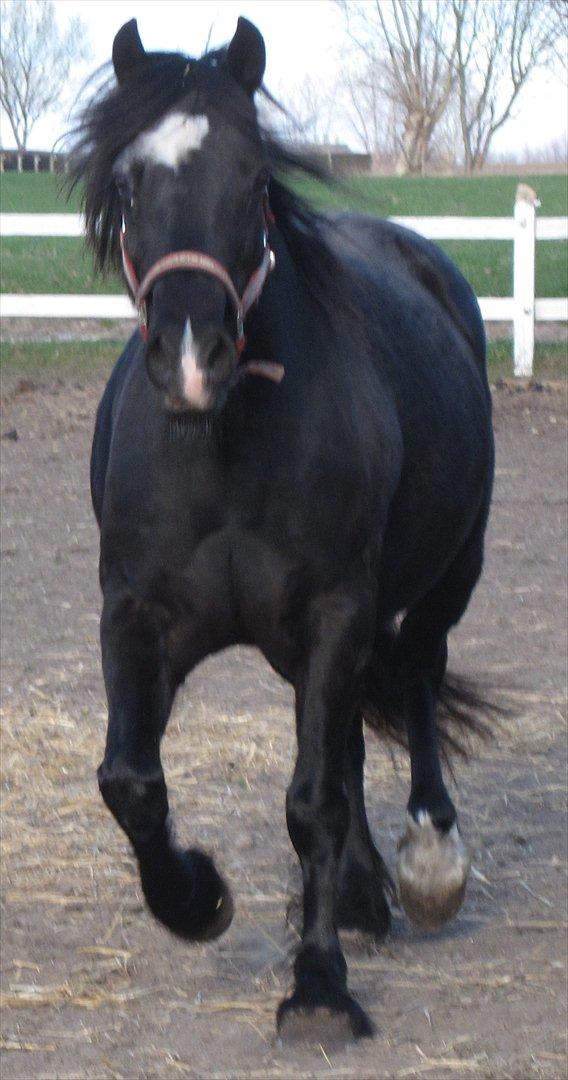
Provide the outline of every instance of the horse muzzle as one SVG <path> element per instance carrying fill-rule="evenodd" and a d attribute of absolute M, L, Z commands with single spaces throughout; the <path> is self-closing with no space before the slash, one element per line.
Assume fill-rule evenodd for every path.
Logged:
<path fill-rule="evenodd" d="M 165 330 L 160 330 L 150 334 L 146 348 L 146 362 L 149 375 L 153 383 L 164 394 L 164 406 L 167 412 L 177 415 L 193 411 L 201 412 L 216 411 L 224 405 L 228 393 L 235 381 L 238 363 L 238 355 L 234 340 L 226 330 L 210 324 L 194 333 L 189 317 L 181 334 Z"/>
<path fill-rule="evenodd" d="M 240 296 L 228 271 L 216 258 L 204 252 L 195 250 L 177 250 L 163 256 L 154 263 L 139 282 L 133 262 L 128 251 L 124 218 L 120 234 L 120 243 L 124 273 L 138 310 L 140 334 L 146 343 L 146 359 L 150 377 L 156 386 L 165 392 L 165 405 L 168 412 L 181 413 L 193 410 L 203 412 L 221 408 L 231 387 L 242 376 L 248 374 L 261 375 L 278 384 L 284 376 L 284 366 L 269 360 L 250 359 L 247 363 L 239 363 L 246 346 L 244 320 L 249 310 L 258 301 L 266 281 L 274 266 L 275 258 L 268 241 L 268 224 L 274 220 L 265 197 L 263 214 L 262 255 L 260 262 L 250 276 L 243 292 Z M 203 283 L 204 278 L 222 290 L 225 308 L 228 301 L 233 310 L 235 324 L 233 337 L 225 330 L 206 325 L 197 338 L 188 316 L 181 341 L 179 372 L 172 355 L 171 335 L 152 327 L 148 309 L 150 297 L 162 291 L 164 277 L 175 274 L 178 279 L 180 271 L 197 273 Z"/>

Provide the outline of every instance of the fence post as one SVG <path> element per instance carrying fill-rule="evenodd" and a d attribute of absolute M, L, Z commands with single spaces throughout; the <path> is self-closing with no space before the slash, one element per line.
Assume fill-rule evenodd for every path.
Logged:
<path fill-rule="evenodd" d="M 533 372 L 534 341 L 535 287 L 535 210 L 540 204 L 533 189 L 522 182 L 517 188 L 514 212 L 514 299 L 514 374 L 518 377 L 530 377 Z"/>

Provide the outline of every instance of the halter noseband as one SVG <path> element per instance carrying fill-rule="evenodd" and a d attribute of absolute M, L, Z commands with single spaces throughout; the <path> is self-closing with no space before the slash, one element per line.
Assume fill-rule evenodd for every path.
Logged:
<path fill-rule="evenodd" d="M 242 353 L 246 344 L 244 329 L 244 320 L 251 307 L 259 298 L 267 278 L 275 263 L 275 256 L 268 243 L 268 224 L 274 220 L 267 203 L 264 208 L 263 253 L 261 262 L 250 278 L 240 298 L 228 272 L 222 264 L 215 258 L 202 252 L 191 250 L 183 250 L 170 253 L 157 260 L 139 282 L 126 246 L 126 225 L 123 217 L 120 235 L 120 244 L 124 274 L 134 298 L 134 302 L 138 312 L 139 329 L 143 340 L 147 341 L 148 333 L 146 297 L 158 279 L 170 272 L 181 270 L 191 270 L 207 273 L 214 277 L 223 285 L 233 304 L 236 315 L 236 335 L 235 342 L 238 355 Z"/>

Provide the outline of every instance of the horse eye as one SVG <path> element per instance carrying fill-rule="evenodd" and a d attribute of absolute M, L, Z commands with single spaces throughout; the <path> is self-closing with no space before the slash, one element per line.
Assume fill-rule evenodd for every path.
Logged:
<path fill-rule="evenodd" d="M 128 206 L 132 208 L 134 201 L 134 196 L 133 187 L 130 178 L 123 174 L 115 176 L 115 185 L 123 206 Z"/>
<path fill-rule="evenodd" d="M 255 211 L 258 205 L 259 199 L 267 193 L 267 188 L 270 177 L 268 169 L 263 169 L 256 178 L 247 200 L 247 211 Z"/>
<path fill-rule="evenodd" d="M 255 184 L 255 191 L 259 192 L 264 190 L 267 187 L 270 177 L 269 169 L 263 168 L 257 177 Z"/>

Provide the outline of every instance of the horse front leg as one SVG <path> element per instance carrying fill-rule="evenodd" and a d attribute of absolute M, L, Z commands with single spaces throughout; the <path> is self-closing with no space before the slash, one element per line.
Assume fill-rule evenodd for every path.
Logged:
<path fill-rule="evenodd" d="M 308 653 L 296 686 L 298 755 L 293 778 L 287 793 L 287 821 L 289 833 L 301 864 L 303 879 L 303 936 L 294 965 L 295 987 L 292 995 L 280 1004 L 277 1019 L 279 1032 L 285 1037 L 318 1039 L 369 1036 L 374 1032 L 370 1020 L 347 991 L 347 970 L 337 934 L 337 877 L 341 854 L 349 827 L 349 804 L 345 786 L 346 743 L 357 699 L 359 681 L 366 662 L 372 636 L 372 621 L 369 605 L 359 595 L 344 591 L 321 598 L 311 607 L 307 635 Z"/>
<path fill-rule="evenodd" d="M 387 897 L 395 898 L 396 890 L 388 870 L 372 839 L 365 808 L 364 781 L 365 745 L 362 713 L 357 711 L 351 726 L 346 749 L 346 774 L 345 783 L 350 813 L 349 828 L 343 850 L 339 870 L 338 893 L 338 920 L 340 929 L 357 930 L 372 934 L 376 939 L 382 939 L 388 932 L 391 922 L 390 910 Z"/>
<path fill-rule="evenodd" d="M 170 669 L 160 617 L 149 605 L 137 602 L 132 596 L 121 593 L 105 596 L 101 626 L 103 668 L 109 708 L 109 721 L 104 759 L 98 770 L 99 788 L 106 804 L 130 840 L 139 864 L 142 888 L 149 907 L 153 914 L 173 932 L 187 939 L 204 940 L 218 936 L 230 923 L 233 911 L 230 893 L 210 858 L 198 849 L 183 851 L 173 844 L 170 828 L 167 790 L 160 758 L 160 743 L 173 703 L 176 681 Z"/>

